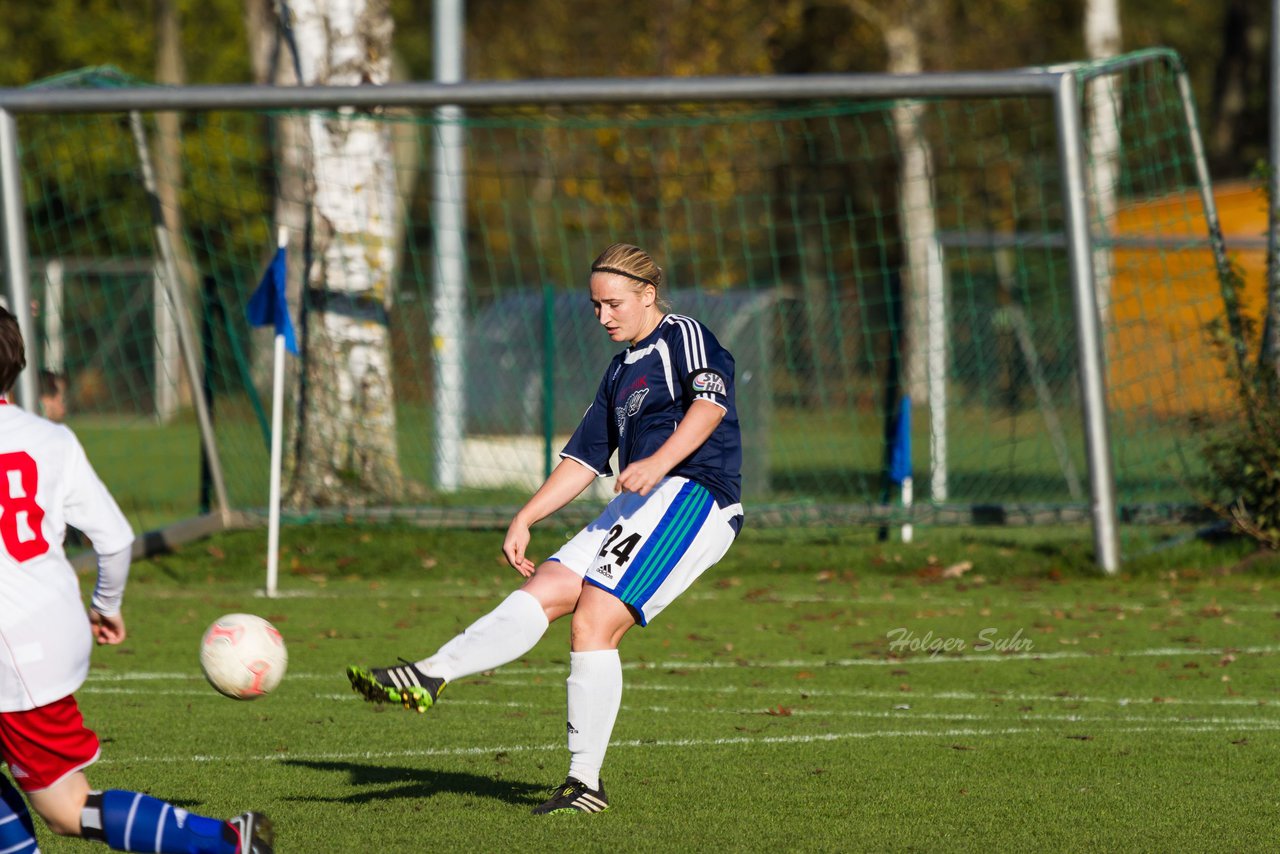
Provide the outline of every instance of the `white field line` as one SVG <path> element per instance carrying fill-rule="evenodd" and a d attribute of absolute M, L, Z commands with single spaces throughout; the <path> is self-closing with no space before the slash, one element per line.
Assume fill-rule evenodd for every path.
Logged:
<path fill-rule="evenodd" d="M 1114 704 L 1122 707 L 1152 704 L 1263 707 L 1271 705 L 1271 700 L 1243 697 L 1197 698 L 1155 697 L 1102 697 L 1072 694 L 1044 694 L 945 691 L 935 692 L 914 690 L 906 691 L 862 689 L 825 689 L 794 686 L 783 688 L 778 686 L 756 687 L 735 685 L 707 687 L 694 685 L 656 684 L 638 684 L 626 683 L 625 691 L 687 692 L 705 694 L 764 693 L 785 698 L 800 694 L 803 698 L 820 697 L 894 699 L 904 703 L 920 700 L 932 700 L 1073 703 L 1091 703 Z M 483 684 L 506 687 L 545 688 L 563 689 L 559 682 L 536 683 L 517 679 L 487 678 Z"/>
<path fill-rule="evenodd" d="M 1091 602 L 1087 604 L 1007 599 L 985 599 L 980 602 L 970 599 L 951 599 L 944 595 L 924 599 L 924 603 L 950 607 L 1021 608 L 1043 611 L 1063 610 L 1088 614 L 1122 611 L 1132 613 L 1160 613 L 1168 611 L 1179 614 L 1193 613 L 1201 608 L 1211 605 L 1221 607 L 1225 613 L 1238 612 L 1280 613 L 1280 606 L 1251 603 L 1223 604 L 1213 597 L 1203 602 L 1191 602 L 1143 604 Z M 378 599 L 390 601 L 402 598 L 490 599 L 496 604 L 510 591 L 503 589 L 424 590 L 419 588 L 397 589 L 393 597 L 386 589 L 332 591 L 318 587 L 278 590 L 275 598 L 294 599 Z M 851 596 L 812 594 L 761 593 L 747 598 L 749 589 L 733 588 L 734 592 L 712 590 L 689 592 L 684 598 L 700 601 L 745 601 L 754 604 L 830 604 L 917 607 L 921 602 L 874 596 Z M 180 590 L 154 593 L 155 598 L 204 598 L 208 592 Z M 255 590 L 250 594 L 256 598 L 265 598 L 265 591 Z"/>
<path fill-rule="evenodd" d="M 1094 659 L 1106 656 L 1122 660 L 1131 657 L 1169 657 L 1243 655 L 1267 655 L 1280 652 L 1280 645 L 1201 648 L 1153 648 L 1123 651 L 1065 651 L 1038 653 L 1001 653 L 993 652 L 965 655 L 934 655 L 923 654 L 893 659 L 809 659 L 701 661 L 630 662 L 623 665 L 624 670 L 650 671 L 669 670 L 681 671 L 729 669 L 743 671 L 753 669 L 790 669 L 816 671 L 832 668 L 877 667 L 900 667 L 931 664 L 1033 662 L 1037 661 Z M 87 683 L 199 678 L 195 672 L 122 672 L 118 673 L 89 673 Z M 567 667 L 530 667 L 517 670 L 522 675 L 567 675 Z M 335 675 L 325 674 L 289 673 L 289 679 L 332 679 Z"/>
<path fill-rule="evenodd" d="M 564 751 L 563 743 L 528 745 L 495 745 L 472 747 L 415 749 L 409 750 L 312 753 L 277 753 L 250 755 L 189 755 L 131 756 L 118 759 L 101 759 L 98 764 L 126 763 L 130 764 L 205 763 L 282 762 L 320 762 L 484 755 L 507 753 Z M 885 738 L 927 738 L 990 737 L 1031 734 L 1060 736 L 1060 733 L 1036 727 L 1008 727 L 991 729 L 969 728 L 954 728 L 942 730 L 903 730 L 869 731 L 783 736 L 740 737 L 704 739 L 625 740 L 610 743 L 610 749 L 640 748 L 648 750 L 663 748 L 788 745 Z M 1169 733 L 1217 733 L 1227 729 L 1239 732 L 1255 732 L 1273 729 L 1267 726 L 1245 725 L 1241 726 L 1162 724 L 1163 725 L 1129 727 L 1106 730 L 1104 734 L 1110 735 L 1152 732 Z"/>
<path fill-rule="evenodd" d="M 1227 727 L 1255 725 L 1264 730 L 1280 730 L 1280 717 L 1253 716 L 1243 717 L 1165 716 L 1150 716 L 1126 714 L 1099 716 L 1068 714 L 1052 714 L 1011 711 L 1005 714 L 921 712 L 908 709 L 888 711 L 798 709 L 790 708 L 784 713 L 758 707 L 728 709 L 633 705 L 624 703 L 620 709 L 627 712 L 650 714 L 761 716 L 772 717 L 847 717 L 868 719 L 925 720 L 984 722 L 997 722 L 1002 719 L 1015 719 L 1019 722 L 1043 722 L 1125 724 L 1150 723 L 1221 725 Z M 476 700 L 450 700 L 449 705 L 528 709 L 535 711 L 546 710 L 542 705 L 528 702 L 511 702 Z M 350 694 L 316 695 L 321 699 L 340 701 L 358 701 L 363 698 Z"/>
<path fill-rule="evenodd" d="M 1149 722 L 1191 720 L 1202 723 L 1231 723 L 1250 722 L 1280 727 L 1280 719 L 1266 716 L 1239 718 L 1189 716 L 1184 713 L 1162 717 L 1146 717 L 1139 715 L 1090 716 L 1075 714 L 1050 714 L 1009 710 L 1002 714 L 993 706 L 991 713 L 947 712 L 925 712 L 907 708 L 884 711 L 838 709 L 790 709 L 778 717 L 795 716 L 932 719 L 981 721 L 1009 717 L 1027 720 L 1078 722 Z M 1065 697 L 1054 695 L 1018 695 L 998 698 L 1026 702 L 1081 702 L 1113 704 L 1119 707 L 1200 706 L 1228 705 L 1253 707 L 1270 711 L 1277 708 L 1258 701 L 1235 702 L 1240 697 L 1199 700 L 1162 699 L 1159 703 L 1149 700 L 1139 701 L 1123 698 Z M 805 700 L 816 696 L 829 697 L 910 700 L 921 703 L 930 700 L 985 701 L 997 698 L 989 695 L 960 692 L 918 693 L 859 691 L 801 691 Z M 85 687 L 78 694 L 101 695 L 204 697 L 222 702 L 221 698 L 207 688 L 160 689 L 116 687 Z M 716 709 L 623 704 L 623 708 L 633 712 L 695 714 L 770 715 L 772 710 L 759 708 Z M 478 699 L 450 699 L 447 705 L 496 707 L 540 710 L 544 707 L 536 701 L 498 701 Z M 792 691 L 760 688 L 723 690 L 698 693 L 757 693 L 769 695 L 770 701 L 795 702 Z M 312 696 L 326 701 L 353 702 L 362 699 L 351 693 L 319 693 Z M 488 682 L 510 687 L 562 688 L 557 685 L 530 685 L 526 682 Z M 630 686 L 624 690 L 698 690 L 687 686 L 669 689 L 658 686 Z"/>

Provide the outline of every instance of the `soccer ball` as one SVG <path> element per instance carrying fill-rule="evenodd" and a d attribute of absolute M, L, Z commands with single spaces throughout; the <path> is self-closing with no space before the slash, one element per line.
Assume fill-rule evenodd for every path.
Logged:
<path fill-rule="evenodd" d="M 288 656 L 281 634 L 269 621 L 255 615 L 234 613 L 222 616 L 213 622 L 205 632 L 201 644 L 200 661 L 203 672 L 212 687 L 222 694 L 233 699 L 250 700 L 265 695 L 276 688 L 285 674 Z"/>

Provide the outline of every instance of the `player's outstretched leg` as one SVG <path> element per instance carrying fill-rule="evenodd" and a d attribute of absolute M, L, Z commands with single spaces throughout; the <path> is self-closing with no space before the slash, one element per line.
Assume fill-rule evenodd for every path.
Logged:
<path fill-rule="evenodd" d="M 367 701 L 381 704 L 387 702 L 399 703 L 407 710 L 412 710 L 422 713 L 435 704 L 446 685 L 445 680 L 428 676 L 413 664 L 406 661 L 403 665 L 384 668 L 367 668 L 355 665 L 347 667 L 347 675 L 354 691 L 362 695 Z"/>
<path fill-rule="evenodd" d="M 347 675 L 354 690 L 371 703 L 396 702 L 411 710 L 422 712 L 434 705 L 447 682 L 499 667 L 522 656 L 531 650 L 546 631 L 549 624 L 544 608 L 537 598 L 524 590 L 515 590 L 494 609 L 477 620 L 462 633 L 454 637 L 430 657 L 414 663 L 402 659 L 403 665 L 383 668 L 348 666 Z"/>
<path fill-rule="evenodd" d="M 145 794 L 120 789 L 89 793 L 81 814 L 81 834 L 84 838 L 100 840 L 115 850 L 207 854 L 273 854 L 274 834 L 270 820 L 257 812 L 247 812 L 225 821 L 197 815 Z"/>
<path fill-rule="evenodd" d="M 602 812 L 610 808 L 602 780 L 597 781 L 598 788 L 594 790 L 575 778 L 569 777 L 565 782 L 554 790 L 548 800 L 531 811 L 534 815 L 568 814 L 577 812 L 590 813 Z"/>

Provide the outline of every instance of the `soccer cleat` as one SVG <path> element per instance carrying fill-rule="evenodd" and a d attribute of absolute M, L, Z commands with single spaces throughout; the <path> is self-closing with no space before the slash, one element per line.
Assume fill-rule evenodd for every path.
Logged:
<path fill-rule="evenodd" d="M 413 664 L 406 661 L 403 665 L 386 668 L 366 668 L 354 665 L 347 667 L 347 675 L 354 691 L 362 695 L 367 701 L 377 703 L 398 702 L 407 710 L 414 710 L 421 713 L 436 703 L 446 684 L 445 680 L 425 675 Z"/>
<path fill-rule="evenodd" d="M 272 821 L 260 813 L 249 811 L 228 820 L 226 825 L 234 835 L 232 842 L 237 845 L 236 850 L 237 854 L 273 854 L 274 831 Z"/>
<path fill-rule="evenodd" d="M 606 811 L 609 806 L 602 779 L 597 790 L 591 790 L 583 783 L 572 777 L 568 777 L 565 782 L 554 790 L 549 800 L 531 810 L 534 815 L 565 814 L 577 812 L 594 813 Z"/>

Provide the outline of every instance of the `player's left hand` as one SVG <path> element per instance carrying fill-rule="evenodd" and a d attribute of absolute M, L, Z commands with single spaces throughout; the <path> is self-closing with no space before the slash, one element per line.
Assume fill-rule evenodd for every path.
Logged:
<path fill-rule="evenodd" d="M 619 475 L 615 487 L 615 493 L 630 491 L 645 497 L 667 474 L 667 468 L 651 457 L 631 462 Z"/>
<path fill-rule="evenodd" d="M 98 645 L 115 645 L 124 641 L 127 633 L 122 613 L 106 616 L 90 608 L 89 615 L 93 635 Z"/>

